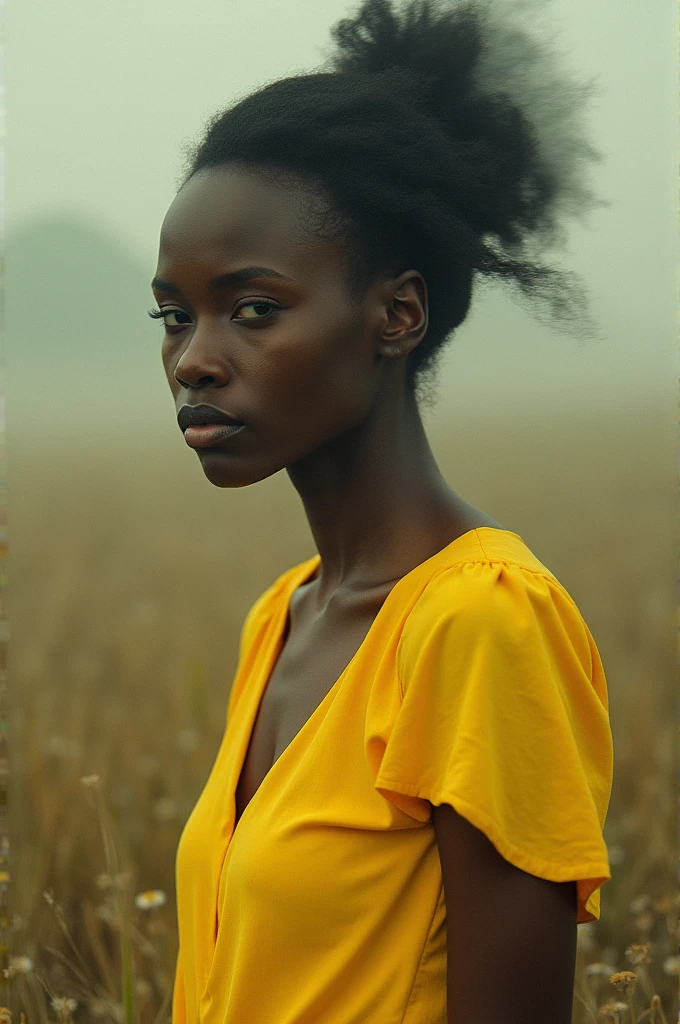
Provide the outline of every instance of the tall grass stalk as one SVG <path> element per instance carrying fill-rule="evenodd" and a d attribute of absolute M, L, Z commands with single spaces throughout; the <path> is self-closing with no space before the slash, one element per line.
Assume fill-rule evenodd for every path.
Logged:
<path fill-rule="evenodd" d="M 135 983 L 134 960 L 132 953 L 131 939 L 128 928 L 123 925 L 121 929 L 121 950 L 122 984 L 123 1002 L 125 1018 L 125 1024 L 136 1024 L 137 1018 L 135 1000 Z"/>
<path fill-rule="evenodd" d="M 52 893 L 44 893 L 44 898 L 52 910 L 62 933 L 82 966 L 83 971 L 79 970 L 75 964 L 58 951 L 46 946 L 49 951 L 64 961 L 81 981 L 95 991 L 103 991 L 91 974 L 89 967 L 74 942 L 69 930 L 62 907 L 55 901 Z"/>
<path fill-rule="evenodd" d="M 94 790 L 98 821 L 103 844 L 108 875 L 112 882 L 112 891 L 119 925 L 121 970 L 121 990 L 125 1024 L 138 1024 L 136 1001 L 134 959 L 132 949 L 131 926 L 129 911 L 129 874 L 120 889 L 118 883 L 120 876 L 118 869 L 118 858 L 112 830 L 107 827 L 107 814 L 101 787 L 101 781 L 98 776 L 90 776 L 82 780 Z"/>

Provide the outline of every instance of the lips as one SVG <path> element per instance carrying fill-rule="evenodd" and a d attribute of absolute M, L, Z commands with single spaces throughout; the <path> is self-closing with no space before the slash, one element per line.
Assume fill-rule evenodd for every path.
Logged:
<path fill-rule="evenodd" d="M 189 426 L 184 433 L 185 442 L 192 448 L 203 448 L 221 446 L 231 437 L 239 434 L 245 430 L 245 424 L 237 425 L 211 424 L 199 426 Z"/>
<path fill-rule="evenodd" d="M 217 425 L 243 425 L 243 422 L 220 409 L 206 404 L 194 406 L 184 405 L 178 413 L 178 421 L 180 428 L 183 432 L 190 426 Z"/>

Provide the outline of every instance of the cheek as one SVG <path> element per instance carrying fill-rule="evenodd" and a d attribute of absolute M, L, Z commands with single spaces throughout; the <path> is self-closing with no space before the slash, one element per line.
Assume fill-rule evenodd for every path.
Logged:
<path fill-rule="evenodd" d="M 330 353 L 326 369 L 326 377 L 331 393 L 344 408 L 356 415 L 367 412 L 373 400 L 375 388 L 375 364 L 370 355 L 372 348 L 371 342 L 365 335 L 365 328 L 360 324 L 354 325 L 338 337 Z"/>
<path fill-rule="evenodd" d="M 275 382 L 271 380 L 273 404 L 289 417 L 292 407 L 295 411 L 296 418 L 327 423 L 330 428 L 349 427 L 360 421 L 369 411 L 373 398 L 373 375 L 360 351 L 355 337 L 337 333 L 333 338 L 325 337 L 322 344 L 308 343 L 295 352 L 292 359 L 289 351 L 284 365 Z"/>

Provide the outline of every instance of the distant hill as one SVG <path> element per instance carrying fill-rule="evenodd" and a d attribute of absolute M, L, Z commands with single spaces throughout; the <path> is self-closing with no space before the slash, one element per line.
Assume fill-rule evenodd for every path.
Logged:
<path fill-rule="evenodd" d="M 131 415 L 141 427 L 146 420 L 152 430 L 174 425 L 173 403 L 162 368 L 160 352 L 162 329 L 146 313 L 155 304 L 149 285 L 156 266 L 140 266 L 118 242 L 89 223 L 70 218 L 56 217 L 36 222 L 7 238 L 5 260 L 5 340 L 7 439 L 48 429 L 55 432 L 88 429 L 96 418 L 114 428 L 118 422 L 128 427 Z"/>
<path fill-rule="evenodd" d="M 162 327 L 146 315 L 155 302 L 149 286 L 156 265 L 143 266 L 119 241 L 91 223 L 67 214 L 39 219 L 6 238 L 4 340 L 7 443 L 11 447 L 48 440 L 50 445 L 96 442 L 134 444 L 145 437 L 152 443 L 178 436 L 174 407 L 161 362 Z M 425 425 L 446 433 L 458 417 L 476 423 L 496 421 L 504 430 L 509 419 L 531 420 L 540 430 L 549 419 L 570 422 L 590 412 L 620 411 L 665 423 L 675 415 L 675 373 L 670 343 L 665 351 L 662 342 L 668 328 L 665 309 L 655 312 L 646 334 L 654 340 L 649 352 L 641 343 L 638 323 L 619 324 L 614 313 L 603 309 L 603 337 L 581 349 L 573 337 L 563 337 L 540 324 L 497 288 L 475 295 L 471 315 L 452 340 L 442 362 L 439 395 L 435 409 L 425 411 Z"/>

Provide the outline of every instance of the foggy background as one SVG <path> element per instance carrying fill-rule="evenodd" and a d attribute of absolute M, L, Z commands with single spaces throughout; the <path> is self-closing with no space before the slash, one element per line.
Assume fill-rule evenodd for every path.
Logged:
<path fill-rule="evenodd" d="M 10 445 L 45 423 L 61 437 L 78 429 L 119 436 L 134 418 L 136 429 L 166 439 L 165 448 L 182 448 L 160 359 L 161 327 L 145 315 L 154 302 L 149 286 L 156 264 L 160 226 L 175 193 L 183 142 L 197 138 L 206 118 L 267 81 L 306 71 L 318 64 L 332 24 L 355 9 L 347 0 L 300 0 L 286 7 L 272 0 L 198 1 L 190 6 L 183 0 L 121 0 L 105 5 L 76 0 L 26 1 L 8 5 L 7 90 L 7 409 Z M 584 275 L 602 336 L 580 347 L 575 339 L 543 327 L 499 289 L 476 293 L 470 316 L 450 344 L 443 369 L 438 409 L 427 416 L 439 428 L 459 411 L 478 420 L 491 414 L 515 415 L 529 408 L 541 417 L 558 409 L 569 419 L 593 408 L 623 408 L 631 414 L 673 419 L 676 391 L 675 328 L 677 96 L 675 5 L 668 0 L 645 3 L 635 0 L 552 0 L 536 23 L 559 33 L 560 44 L 582 80 L 597 76 L 599 89 L 586 106 L 592 142 L 604 158 L 590 168 L 592 189 L 612 206 L 587 212 L 586 223 L 565 220 L 570 244 L 553 259 Z"/>

